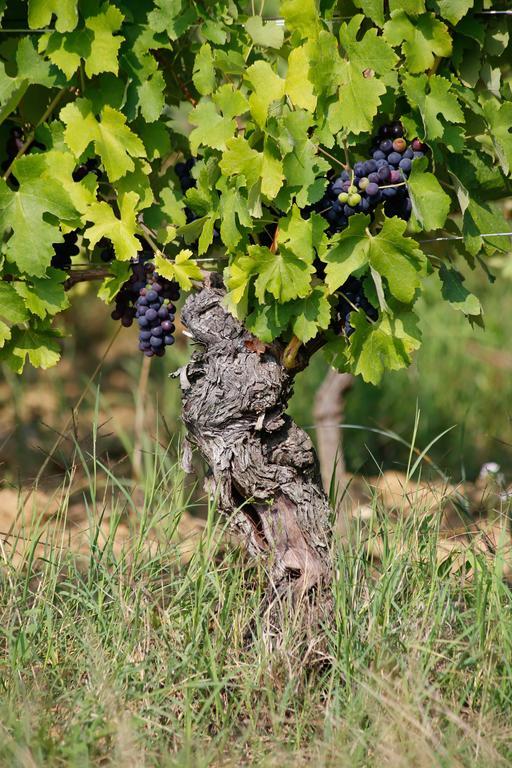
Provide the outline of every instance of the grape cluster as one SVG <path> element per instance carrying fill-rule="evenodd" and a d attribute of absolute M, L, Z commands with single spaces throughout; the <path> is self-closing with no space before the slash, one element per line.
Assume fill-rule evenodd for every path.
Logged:
<path fill-rule="evenodd" d="M 142 253 L 139 261 L 131 264 L 132 274 L 116 295 L 116 304 L 111 316 L 115 320 L 120 320 L 124 327 L 130 327 L 136 318 L 139 326 L 139 348 L 147 357 L 163 356 L 166 347 L 174 344 L 174 320 L 176 308 L 173 302 L 178 300 L 180 293 L 178 283 L 159 277 L 154 270 L 154 265 L 148 262 L 150 255 Z"/>
<path fill-rule="evenodd" d="M 171 300 L 179 298 L 179 289 L 176 283 L 166 281 L 159 278 L 153 273 L 150 277 L 149 286 L 142 289 L 136 302 L 136 315 L 139 327 L 139 348 L 147 356 L 164 356 L 166 346 L 172 346 L 175 340 L 173 334 L 175 329 L 174 320 L 176 309 Z"/>
<path fill-rule="evenodd" d="M 72 262 L 72 256 L 79 254 L 79 248 L 77 244 L 78 235 L 76 231 L 72 231 L 64 235 L 64 242 L 54 244 L 54 254 L 51 260 L 51 266 L 63 270 L 69 270 Z"/>
<path fill-rule="evenodd" d="M 364 293 L 362 281 L 351 275 L 339 290 L 340 296 L 336 311 L 337 319 L 340 324 L 341 330 L 348 339 L 355 330 L 350 321 L 350 313 L 357 310 L 362 309 L 371 321 L 377 320 L 378 316 L 378 312 L 374 306 L 369 302 Z"/>
<path fill-rule="evenodd" d="M 409 145 L 404 137 L 404 131 L 400 122 L 389 125 L 382 126 L 371 151 L 371 158 L 365 161 L 356 162 L 352 171 L 345 170 L 330 184 L 324 197 L 315 207 L 329 222 L 331 232 L 337 232 L 345 229 L 351 216 L 357 213 L 372 213 L 380 202 L 387 216 L 397 216 L 405 220 L 409 219 L 412 208 L 406 181 L 410 173 L 413 161 L 424 156 L 427 147 L 416 137 Z"/>

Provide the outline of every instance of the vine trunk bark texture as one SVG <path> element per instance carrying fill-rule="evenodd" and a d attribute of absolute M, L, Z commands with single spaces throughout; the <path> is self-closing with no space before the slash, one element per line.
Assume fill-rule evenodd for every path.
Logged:
<path fill-rule="evenodd" d="M 292 389 L 293 374 L 282 365 L 284 344 L 265 346 L 244 329 L 240 322 L 223 308 L 224 289 L 219 276 L 210 276 L 207 285 L 188 298 L 182 311 L 182 320 L 194 342 L 199 345 L 190 363 L 179 371 L 183 403 L 183 419 L 188 431 L 188 440 L 196 446 L 211 469 L 220 510 L 228 516 L 232 527 L 240 537 L 251 555 L 264 559 L 268 576 L 267 604 L 277 604 L 287 595 L 295 602 L 308 602 L 331 579 L 331 512 L 327 497 L 322 487 L 317 458 L 310 438 L 285 412 Z"/>

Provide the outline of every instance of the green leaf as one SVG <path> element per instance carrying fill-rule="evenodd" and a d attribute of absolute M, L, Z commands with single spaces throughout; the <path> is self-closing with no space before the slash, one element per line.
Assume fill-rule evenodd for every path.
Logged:
<path fill-rule="evenodd" d="M 98 121 L 93 113 L 91 102 L 87 99 L 79 99 L 67 105 L 60 111 L 60 117 L 66 126 L 64 137 L 66 143 L 78 159 L 93 141 L 96 152 L 101 158 L 110 180 L 115 181 L 134 169 L 133 157 L 145 157 L 146 152 L 141 140 L 126 124 L 126 117 L 120 112 L 107 105 L 101 111 L 101 119 Z"/>
<path fill-rule="evenodd" d="M 109 271 L 112 274 L 104 279 L 98 291 L 98 297 L 109 305 L 112 302 L 120 289 L 126 282 L 129 278 L 131 274 L 131 268 L 130 264 L 126 262 L 112 261 L 109 265 Z"/>
<path fill-rule="evenodd" d="M 372 76 L 366 77 L 353 66 L 351 62 L 344 62 L 342 70 L 338 101 L 330 106 L 328 116 L 329 127 L 333 134 L 342 130 L 346 132 L 361 133 L 370 130 L 381 101 L 380 97 L 385 93 L 386 87 L 382 81 Z"/>
<path fill-rule="evenodd" d="M 263 154 L 261 169 L 261 190 L 263 195 L 270 199 L 274 199 L 278 193 L 284 181 L 283 165 L 275 150 L 269 142 L 266 142 Z"/>
<path fill-rule="evenodd" d="M 414 240 L 403 235 L 407 225 L 405 221 L 395 217 L 390 219 L 385 218 L 383 226 L 378 235 L 370 237 L 369 252 L 369 262 L 374 269 L 387 280 L 391 292 L 401 303 L 410 303 L 414 298 L 416 290 L 420 285 L 422 276 L 426 275 L 426 258 Z"/>
<path fill-rule="evenodd" d="M 317 214 L 313 214 L 307 219 L 303 219 L 297 205 L 293 205 L 292 209 L 289 215 L 279 220 L 279 229 L 277 242 L 280 248 L 284 245 L 290 251 L 307 263 L 311 265 L 315 257 L 315 250 L 319 248 L 323 235 L 326 224 L 322 217 Z"/>
<path fill-rule="evenodd" d="M 246 30 L 252 39 L 254 44 L 263 47 L 278 49 L 282 47 L 284 38 L 284 29 L 275 22 L 271 21 L 264 23 L 262 16 L 252 16 L 246 21 L 245 26 Z"/>
<path fill-rule="evenodd" d="M 401 10 L 408 14 L 414 16 L 425 12 L 425 0 L 390 0 L 389 5 L 389 9 L 391 13 L 397 10 Z"/>
<path fill-rule="evenodd" d="M 354 5 L 363 11 L 365 15 L 369 17 L 378 27 L 383 27 L 384 23 L 384 0 L 354 0 Z"/>
<path fill-rule="evenodd" d="M 402 50 L 406 59 L 408 70 L 412 73 L 419 73 L 431 68 L 434 64 L 435 56 L 446 57 L 450 55 L 452 50 L 451 38 L 447 27 L 432 14 L 426 13 L 411 21 L 403 10 L 399 10 L 392 13 L 391 18 L 384 26 L 384 36 L 389 43 L 394 46 L 402 45 Z"/>
<path fill-rule="evenodd" d="M 157 254 L 155 258 L 155 267 L 158 274 L 167 279 L 177 281 L 182 290 L 187 291 L 191 289 L 192 285 L 192 280 L 202 280 L 202 273 L 196 262 L 192 259 L 193 253 L 188 249 L 184 249 L 176 255 L 174 261 L 170 261 L 161 255 Z"/>
<path fill-rule="evenodd" d="M 369 216 L 357 214 L 349 218 L 348 227 L 338 236 L 333 245 L 323 257 L 323 261 L 327 264 L 325 271 L 326 275 L 325 280 L 330 293 L 334 293 L 338 288 L 344 284 L 350 275 L 368 263 L 369 247 L 369 240 L 366 230 L 370 222 Z"/>
<path fill-rule="evenodd" d="M 435 75 L 429 76 L 421 75 L 416 77 L 412 76 L 406 76 L 403 81 L 403 88 L 409 103 L 420 111 L 425 130 L 425 137 L 429 139 L 441 138 L 445 130 L 443 124 L 437 116 L 441 114 L 444 120 L 454 123 L 460 123 L 464 122 L 464 116 L 458 102 L 457 97 L 451 90 L 451 83 L 441 76 Z"/>
<path fill-rule="evenodd" d="M 294 318 L 292 326 L 293 332 L 304 344 L 315 337 L 320 329 L 326 329 L 329 325 L 331 318 L 331 307 L 325 289 L 321 287 L 315 287 L 310 295 L 302 299 L 297 299 L 288 305 L 291 313 Z"/>
<path fill-rule="evenodd" d="M 74 207 L 68 194 L 56 180 L 47 173 L 44 156 L 40 155 L 19 157 L 14 166 L 14 174 L 20 183 L 18 191 L 11 190 L 3 179 L 0 180 L 0 227 L 5 234 L 12 230 L 12 234 L 5 246 L 5 253 L 8 261 L 16 263 L 21 271 L 38 277 L 44 275 L 53 255 L 53 244 L 64 242 L 58 226 L 45 220 L 46 214 L 51 214 L 60 220 L 69 221 L 77 220 L 78 213 Z"/>
<path fill-rule="evenodd" d="M 231 188 L 227 188 L 222 193 L 220 199 L 220 207 L 221 219 L 220 234 L 223 242 L 230 251 L 236 248 L 243 236 L 238 227 L 237 221 L 246 228 L 250 228 L 252 224 L 247 205 L 247 201 L 243 198 L 237 189 Z"/>
<path fill-rule="evenodd" d="M 125 261 L 136 258 L 141 245 L 134 235 L 137 230 L 136 215 L 137 206 L 139 199 L 136 192 L 132 191 L 124 194 L 119 203 L 120 215 L 119 220 L 110 205 L 103 201 L 94 203 L 88 208 L 84 217 L 93 224 L 84 233 L 89 241 L 91 249 L 103 238 L 110 239 L 114 247 L 116 258 L 121 261 Z"/>
<path fill-rule="evenodd" d="M 249 288 L 255 273 L 255 268 L 256 262 L 253 257 L 245 256 L 238 256 L 224 271 L 224 279 L 228 292 L 226 295 L 224 303 L 231 313 L 242 320 L 247 311 L 248 297 Z"/>
<path fill-rule="evenodd" d="M 291 31 L 296 31 L 304 38 L 313 38 L 317 37 L 320 31 L 320 21 L 315 0 L 284 0 L 281 4 L 281 14 L 285 21 L 287 29 Z"/>
<path fill-rule="evenodd" d="M 250 256 L 255 262 L 254 269 L 258 276 L 255 283 L 256 296 L 261 303 L 265 303 L 265 292 L 269 293 L 276 299 L 282 303 L 298 297 L 305 297 L 311 291 L 310 280 L 315 268 L 299 258 L 285 247 L 280 247 L 279 253 L 273 253 L 267 248 L 259 246 L 250 246 L 248 250 Z"/>
<path fill-rule="evenodd" d="M 314 112 L 317 100 L 313 90 L 313 85 L 309 79 L 310 60 L 307 46 L 304 45 L 293 49 L 288 58 L 288 69 L 285 82 L 285 91 L 295 106 L 303 108 L 309 111 Z"/>
<path fill-rule="evenodd" d="M 212 98 L 215 104 L 225 117 L 232 118 L 243 115 L 249 108 L 249 104 L 245 96 L 231 84 L 224 84 L 213 94 Z"/>
<path fill-rule="evenodd" d="M 474 6 L 474 0 L 437 0 L 436 4 L 442 17 L 448 20 L 452 25 L 456 25 L 468 12 Z"/>
<path fill-rule="evenodd" d="M 165 32 L 171 40 L 175 40 L 179 37 L 192 25 L 198 20 L 198 13 L 196 9 L 187 2 L 185 8 L 183 6 L 183 0 L 155 0 L 155 7 L 148 15 L 148 25 L 156 32 Z"/>
<path fill-rule="evenodd" d="M 483 107 L 486 119 L 490 128 L 490 133 L 496 152 L 496 154 L 505 174 L 508 175 L 512 167 L 512 101 L 505 102 L 500 105 L 495 99 L 490 99 L 485 102 Z"/>
<path fill-rule="evenodd" d="M 137 89 L 141 114 L 145 121 L 149 123 L 156 121 L 160 116 L 165 106 L 165 81 L 162 73 L 158 70 L 140 84 Z"/>
<path fill-rule="evenodd" d="M 59 333 L 41 324 L 41 327 L 32 327 L 28 329 L 15 328 L 10 341 L 4 350 L 8 355 L 7 362 L 16 372 L 21 373 L 27 359 L 34 367 L 46 369 L 56 364 L 60 358 Z"/>
<path fill-rule="evenodd" d="M 285 81 L 274 72 L 270 64 L 262 60 L 257 61 L 246 70 L 245 76 L 254 88 L 249 98 L 249 104 L 251 112 L 257 124 L 261 127 L 265 126 L 270 106 L 274 101 L 279 100 L 283 97 L 285 90 Z"/>
<path fill-rule="evenodd" d="M 34 314 L 43 319 L 48 315 L 52 316 L 69 307 L 70 305 L 62 280 L 65 279 L 65 275 L 62 271 L 50 268 L 44 278 L 34 278 L 27 282 L 15 282 L 14 287 L 19 297 L 24 301 L 27 308 Z"/>
<path fill-rule="evenodd" d="M 416 316 L 411 312 L 403 312 L 392 317 L 385 313 L 376 323 L 369 323 L 364 312 L 360 311 L 351 313 L 350 321 L 355 330 L 350 339 L 348 356 L 353 372 L 361 375 L 366 382 L 378 384 L 386 370 L 396 370 L 406 367 L 410 364 L 413 351 L 419 348 L 421 336 L 417 327 Z"/>
<path fill-rule="evenodd" d="M 112 72 L 117 75 L 118 69 L 118 54 L 123 38 L 113 34 L 121 28 L 124 17 L 120 10 L 111 4 L 104 4 L 102 12 L 94 16 L 86 18 L 85 23 L 86 29 L 92 30 L 93 36 L 90 48 L 90 53 L 85 60 L 85 72 L 88 78 L 103 72 Z"/>
<path fill-rule="evenodd" d="M 193 82 L 198 92 L 202 95 L 206 95 L 211 94 L 215 86 L 215 74 L 214 63 L 211 46 L 206 42 L 201 47 L 195 58 L 193 74 Z"/>
<path fill-rule="evenodd" d="M 28 88 L 29 84 L 36 84 L 49 87 L 54 84 L 55 78 L 50 73 L 50 66 L 36 51 L 30 37 L 22 37 L 19 42 L 16 53 L 17 75 L 11 76 L 6 73 L 4 64 L 0 61 L 0 103 L 6 107 L 2 111 L 6 116 L 10 111 L 14 110 Z"/>
<path fill-rule="evenodd" d="M 407 183 L 414 214 L 424 229 L 429 230 L 439 229 L 443 227 L 449 212 L 451 203 L 450 197 L 445 193 L 436 177 L 431 173 L 425 170 L 428 165 L 427 158 L 422 158 L 413 162 L 410 176 Z"/>
<path fill-rule="evenodd" d="M 287 327 L 290 320 L 290 309 L 293 302 L 282 304 L 270 300 L 263 305 L 257 304 L 245 321 L 246 328 L 263 342 L 270 343 L 279 336 L 280 336 Z"/>
<path fill-rule="evenodd" d="M 364 17 L 363 15 L 356 15 L 348 24 L 342 23 L 339 34 L 341 44 L 345 50 L 348 58 L 355 69 L 361 72 L 369 68 L 379 74 L 385 74 L 392 70 L 398 61 L 398 57 L 382 36 L 379 36 L 375 28 L 368 29 L 361 41 L 357 41 L 357 35 Z"/>
<path fill-rule="evenodd" d="M 28 314 L 26 306 L 23 300 L 18 294 L 13 286 L 1 280 L 0 285 L 0 316 L 9 323 L 14 324 L 25 322 L 28 318 Z"/>
<path fill-rule="evenodd" d="M 216 108 L 213 102 L 201 100 L 193 110 L 189 113 L 189 122 L 197 127 L 190 134 L 190 145 L 193 154 L 196 154 L 199 147 L 204 146 L 210 147 L 214 149 L 225 150 L 228 141 L 234 134 L 236 127 L 236 123 L 230 118 L 222 116 L 218 113 Z"/>
<path fill-rule="evenodd" d="M 480 302 L 477 297 L 465 288 L 463 284 L 464 278 L 458 271 L 452 268 L 449 268 L 443 263 L 440 268 L 439 273 L 442 283 L 442 297 L 451 304 L 454 309 L 461 311 L 467 315 L 481 315 L 481 307 Z"/>
<path fill-rule="evenodd" d="M 219 164 L 222 174 L 227 177 L 236 176 L 241 176 L 245 179 L 248 189 L 256 184 L 261 177 L 262 164 L 263 160 L 262 154 L 250 147 L 249 143 L 245 137 L 239 137 L 227 139 L 227 145 L 222 158 Z"/>
<path fill-rule="evenodd" d="M 60 32 L 67 32 L 71 31 L 76 27 L 78 20 L 77 0 L 29 0 L 28 7 L 28 23 L 31 28 L 43 28 L 49 26 L 51 22 L 53 13 L 56 17 L 56 29 Z"/>

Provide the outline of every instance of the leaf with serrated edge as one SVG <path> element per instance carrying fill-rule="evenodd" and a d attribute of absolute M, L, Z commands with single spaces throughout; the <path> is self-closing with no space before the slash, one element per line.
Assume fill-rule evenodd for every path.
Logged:
<path fill-rule="evenodd" d="M 461 311 L 467 315 L 481 315 L 481 304 L 477 297 L 465 288 L 463 284 L 464 278 L 458 271 L 452 268 L 448 268 L 445 264 L 442 264 L 439 271 L 439 276 L 442 283 L 442 296 L 455 309 Z"/>
<path fill-rule="evenodd" d="M 315 110 L 317 99 L 313 90 L 313 85 L 309 79 L 309 75 L 310 61 L 308 51 L 308 47 L 305 45 L 293 49 L 288 58 L 288 69 L 285 82 L 285 91 L 295 106 L 303 108 L 311 112 Z"/>
<path fill-rule="evenodd" d="M 371 266 L 387 280 L 391 292 L 401 303 L 409 303 L 414 299 L 415 293 L 421 282 L 421 278 L 426 274 L 426 258 L 414 240 L 403 235 L 407 225 L 405 221 L 395 217 L 390 219 L 385 219 L 383 226 L 378 235 L 370 237 L 369 250 L 368 255 Z"/>
<path fill-rule="evenodd" d="M 449 212 L 451 203 L 450 197 L 444 192 L 436 177 L 432 173 L 425 171 L 428 164 L 426 157 L 413 161 L 410 175 L 408 179 L 407 184 L 414 214 L 423 228 L 427 230 L 439 229 L 443 227 Z"/>
<path fill-rule="evenodd" d="M 4 282 L 0 282 L 0 316 L 12 324 L 23 323 L 28 319 L 28 315 L 27 308 L 21 296 L 16 292 L 15 287 Z"/>
<path fill-rule="evenodd" d="M 61 271 L 54 269 L 48 269 L 46 278 L 33 278 L 29 282 L 15 282 L 14 287 L 20 299 L 24 301 L 27 308 L 34 314 L 43 319 L 48 315 L 52 316 L 66 309 L 70 306 L 69 300 L 62 281 L 66 274 Z"/>
<path fill-rule="evenodd" d="M 273 253 L 267 248 L 259 246 L 249 246 L 249 252 L 255 263 L 255 271 L 258 275 L 255 284 L 256 297 L 263 304 L 265 300 L 265 292 L 269 293 L 276 299 L 282 303 L 298 297 L 305 297 L 311 290 L 310 281 L 315 268 L 306 263 L 289 250 L 281 246 L 278 253 Z"/>
<path fill-rule="evenodd" d="M 193 280 L 202 280 L 202 273 L 196 262 L 192 259 L 193 253 L 188 249 L 184 249 L 175 256 L 174 261 L 167 260 L 164 256 L 157 254 L 155 258 L 155 271 L 164 278 L 177 281 L 182 290 L 187 291 L 191 289 Z"/>
<path fill-rule="evenodd" d="M 245 24 L 246 30 L 252 39 L 255 45 L 270 48 L 278 49 L 282 47 L 284 38 L 284 31 L 283 27 L 278 25 L 275 21 L 264 22 L 261 16 L 253 16 L 248 18 Z"/>
<path fill-rule="evenodd" d="M 137 193 L 133 191 L 127 193 L 121 198 L 119 206 L 121 218 L 117 218 L 111 206 L 104 202 L 96 202 L 88 208 L 83 217 L 93 225 L 84 232 L 89 241 L 91 250 L 103 238 L 110 239 L 113 245 L 116 257 L 120 262 L 135 258 L 141 245 L 135 236 L 137 229 L 136 216 L 137 204 L 139 200 Z"/>
<path fill-rule="evenodd" d="M 349 62 L 344 62 L 341 77 L 338 101 L 330 106 L 328 114 L 328 122 L 330 130 L 334 133 L 344 130 L 356 134 L 370 130 L 381 101 L 380 97 L 385 93 L 386 88 L 382 80 L 374 77 L 365 77 Z"/>
<path fill-rule="evenodd" d="M 403 88 L 409 103 L 413 106 L 419 108 L 425 129 L 425 137 L 429 139 L 442 138 L 445 128 L 437 116 L 442 114 L 443 120 L 454 123 L 461 123 L 465 119 L 458 102 L 456 94 L 452 91 L 450 82 L 441 76 L 435 75 L 428 77 L 424 75 L 417 76 L 406 76 L 403 81 Z"/>
<path fill-rule="evenodd" d="M 50 25 L 53 13 L 57 18 L 55 28 L 60 32 L 70 32 L 76 27 L 78 20 L 78 10 L 77 8 L 78 0 L 29 0 L 28 21 L 30 27 L 34 29 L 43 28 Z"/>
<path fill-rule="evenodd" d="M 250 66 L 246 71 L 245 76 L 254 88 L 249 98 L 249 104 L 251 112 L 257 124 L 262 128 L 265 124 L 267 119 L 269 107 L 273 102 L 282 98 L 285 90 L 285 81 L 276 74 L 269 63 L 260 59 Z"/>
<path fill-rule="evenodd" d="M 368 262 L 369 240 L 366 230 L 370 222 L 370 217 L 362 214 L 357 214 L 350 217 L 348 226 L 334 241 L 333 245 L 321 259 L 327 264 L 325 270 L 326 276 L 325 280 L 331 294 L 345 283 L 349 276 Z"/>
<path fill-rule="evenodd" d="M 391 13 L 391 18 L 384 26 L 384 37 L 391 45 L 396 46 L 402 45 L 402 49 L 405 56 L 409 73 L 419 73 L 431 68 L 434 64 L 435 56 L 446 57 L 450 55 L 452 50 L 451 38 L 447 26 L 430 13 L 425 13 L 411 20 L 402 9 Z"/>
<path fill-rule="evenodd" d="M 385 370 L 396 370 L 406 367 L 410 364 L 412 352 L 420 347 L 420 335 L 416 323 L 416 316 L 411 312 L 405 312 L 393 317 L 385 314 L 376 323 L 369 323 L 364 312 L 360 311 L 351 313 L 350 321 L 355 330 L 350 339 L 348 357 L 354 373 L 362 376 L 365 381 L 375 384 L 379 383 Z"/>

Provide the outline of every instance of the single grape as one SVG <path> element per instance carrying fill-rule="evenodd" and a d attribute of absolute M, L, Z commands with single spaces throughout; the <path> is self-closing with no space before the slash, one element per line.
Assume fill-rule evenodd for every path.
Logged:
<path fill-rule="evenodd" d="M 158 309 L 157 313 L 159 318 L 163 320 L 167 319 L 169 314 L 168 308 L 166 306 L 162 306 Z"/>
<path fill-rule="evenodd" d="M 390 178 L 389 180 L 391 184 L 393 184 L 398 183 L 402 181 L 402 177 L 399 171 L 396 170 L 392 170 L 390 174 Z"/>
<path fill-rule="evenodd" d="M 361 199 L 361 195 L 357 193 L 353 193 L 349 195 L 348 200 L 348 204 L 350 207 L 354 207 L 358 205 L 360 203 Z"/>
<path fill-rule="evenodd" d="M 378 183 L 379 181 L 379 177 L 377 172 L 373 172 L 369 174 L 368 179 L 371 183 Z"/>
<path fill-rule="evenodd" d="M 164 320 L 161 324 L 163 331 L 167 333 L 172 332 L 175 330 L 174 324 L 169 320 Z"/>
<path fill-rule="evenodd" d="M 149 303 L 154 302 L 158 299 L 158 294 L 152 288 L 151 290 L 147 292 L 146 297 Z"/>
<path fill-rule="evenodd" d="M 343 192 L 339 194 L 338 199 L 340 203 L 345 203 L 347 202 L 349 198 L 349 194 L 347 192 Z"/>
<path fill-rule="evenodd" d="M 175 340 L 173 336 L 171 335 L 167 335 L 165 336 L 164 337 L 164 342 L 165 346 L 169 346 L 174 344 Z"/>
<path fill-rule="evenodd" d="M 408 158 L 403 158 L 400 162 L 398 167 L 406 173 L 408 173 L 411 169 L 412 161 Z"/>
<path fill-rule="evenodd" d="M 377 165 L 375 161 L 375 159 L 371 159 L 365 162 L 366 169 L 366 172 L 369 174 L 375 172 L 377 169 Z"/>
<path fill-rule="evenodd" d="M 426 150 L 426 146 L 422 141 L 417 138 L 416 138 L 412 141 L 411 146 L 414 152 L 418 152 L 419 151 L 423 152 Z"/>
<path fill-rule="evenodd" d="M 389 154 L 388 158 L 388 162 L 392 165 L 398 165 L 400 162 L 402 158 L 401 154 L 397 152 L 393 152 Z"/>
<path fill-rule="evenodd" d="M 371 182 L 366 188 L 366 194 L 372 197 L 378 194 L 379 190 L 379 188 L 378 184 Z"/>
<path fill-rule="evenodd" d="M 164 332 L 161 326 L 162 325 L 159 325 L 152 328 L 152 335 L 157 337 L 163 335 Z"/>
<path fill-rule="evenodd" d="M 141 341 L 149 341 L 150 338 L 152 334 L 152 332 L 148 330 L 147 331 L 143 330 L 139 332 L 139 337 Z"/>
<path fill-rule="evenodd" d="M 372 156 L 375 161 L 382 160 L 380 159 L 385 159 L 386 156 L 384 152 L 379 149 L 375 151 L 374 151 Z"/>
<path fill-rule="evenodd" d="M 154 308 L 150 308 L 146 311 L 145 318 L 146 320 L 150 322 L 154 321 L 157 317 L 157 312 Z"/>
<path fill-rule="evenodd" d="M 385 139 L 380 143 L 379 147 L 382 152 L 386 155 L 390 153 L 392 151 L 393 145 L 392 141 L 389 139 Z"/>
<path fill-rule="evenodd" d="M 356 162 L 354 166 L 354 174 L 359 177 L 363 176 L 365 172 L 363 162 Z"/>
<path fill-rule="evenodd" d="M 348 188 L 348 193 L 352 194 L 357 192 L 357 188 L 355 185 L 351 184 Z"/>
<path fill-rule="evenodd" d="M 403 159 L 404 158 L 412 159 L 414 156 L 414 150 L 413 152 L 412 148 L 408 147 L 405 151 L 403 155 Z"/>
<path fill-rule="evenodd" d="M 401 138 L 396 138 L 393 142 L 393 149 L 395 152 L 402 153 L 406 150 L 407 146 L 405 139 Z"/>
<path fill-rule="evenodd" d="M 145 328 L 149 326 L 149 321 L 147 317 L 148 316 L 143 316 L 139 318 L 138 319 L 138 324 L 140 328 Z"/>
<path fill-rule="evenodd" d="M 343 210 L 344 212 L 344 214 L 347 218 L 355 214 L 356 212 L 354 209 L 347 204 L 348 205 L 345 205 Z"/>
<path fill-rule="evenodd" d="M 156 348 L 160 347 L 163 343 L 163 339 L 157 336 L 153 335 L 152 335 L 150 339 L 150 343 L 152 348 Z"/>
<path fill-rule="evenodd" d="M 390 177 L 391 170 L 389 166 L 388 165 L 384 165 L 379 168 L 378 173 L 379 178 L 381 182 L 388 181 Z"/>
<path fill-rule="evenodd" d="M 359 189 L 364 191 L 369 183 L 370 183 L 368 178 L 366 177 L 362 177 L 359 181 Z"/>

